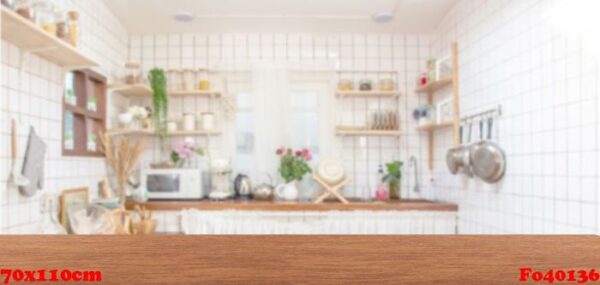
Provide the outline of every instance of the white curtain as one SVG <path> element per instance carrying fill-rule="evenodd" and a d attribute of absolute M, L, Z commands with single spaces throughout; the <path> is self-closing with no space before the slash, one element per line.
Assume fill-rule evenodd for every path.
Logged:
<path fill-rule="evenodd" d="M 282 146 L 289 145 L 290 136 L 289 119 L 290 101 L 288 97 L 289 91 L 289 69 L 286 63 L 279 62 L 262 62 L 252 68 L 252 85 L 254 94 L 253 107 L 256 120 L 255 141 L 255 158 L 257 156 L 255 174 L 266 173 L 273 175 L 276 174 L 279 161 L 275 153 L 276 149 Z"/>
<path fill-rule="evenodd" d="M 297 211 L 293 212 L 277 211 L 238 211 L 234 210 L 214 211 L 204 211 L 193 209 L 181 211 L 181 229 L 184 234 L 455 234 L 456 222 L 456 212 L 426 211 L 339 211 L 305 212 Z"/>

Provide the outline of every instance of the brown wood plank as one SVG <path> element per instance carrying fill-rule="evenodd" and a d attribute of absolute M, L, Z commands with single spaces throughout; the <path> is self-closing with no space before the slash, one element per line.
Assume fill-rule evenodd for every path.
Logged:
<path fill-rule="evenodd" d="M 337 202 L 327 201 L 323 203 L 317 204 L 310 202 L 292 202 L 248 201 L 230 200 L 222 202 L 215 202 L 208 200 L 189 200 L 187 201 L 151 201 L 141 204 L 152 210 L 178 210 L 191 208 L 203 210 L 227 210 L 231 209 L 236 210 L 273 211 L 329 211 L 334 210 L 343 211 L 360 210 L 385 211 L 457 211 L 458 207 L 456 204 L 437 202 L 432 202 L 425 200 L 406 200 L 383 202 L 358 202 L 352 199 L 349 204 L 344 204 Z M 134 203 L 128 203 L 128 208 L 133 208 Z"/>
<path fill-rule="evenodd" d="M 519 267 L 531 267 L 536 270 L 563 269 L 585 269 L 598 268 L 600 261 L 600 237 L 590 236 L 338 236 L 161 236 L 0 236 L 0 256 L 3 268 L 32 270 L 43 269 L 97 270 L 102 272 L 102 284 L 519 284 Z"/>

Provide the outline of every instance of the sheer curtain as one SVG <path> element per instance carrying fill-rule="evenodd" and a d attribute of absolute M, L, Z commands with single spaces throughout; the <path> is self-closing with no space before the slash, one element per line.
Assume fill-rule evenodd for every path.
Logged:
<path fill-rule="evenodd" d="M 252 88 L 255 95 L 253 99 L 253 108 L 256 120 L 255 141 L 256 168 L 255 174 L 260 175 L 267 172 L 275 178 L 277 171 L 279 161 L 275 153 L 276 149 L 290 144 L 291 130 L 289 123 L 290 105 L 288 96 L 289 92 L 289 69 L 286 63 L 279 62 L 262 62 L 252 67 Z"/>

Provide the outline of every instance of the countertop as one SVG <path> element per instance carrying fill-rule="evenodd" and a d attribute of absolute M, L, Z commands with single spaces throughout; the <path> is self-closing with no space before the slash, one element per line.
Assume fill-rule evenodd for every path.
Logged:
<path fill-rule="evenodd" d="M 536 271 L 597 269 L 600 263 L 600 237 L 594 236 L 555 235 L 539 236 L 518 235 L 434 236 L 421 235 L 351 236 L 99 236 L 13 236 L 0 236 L 0 257 L 2 268 L 28 270 L 57 269 L 102 271 L 102 284 L 519 284 L 520 269 L 529 267 Z M 596 284 L 590 280 L 588 284 Z"/>
<path fill-rule="evenodd" d="M 440 202 L 434 202 L 426 200 L 392 200 L 384 202 L 363 202 L 352 199 L 350 204 L 345 204 L 335 201 L 329 201 L 319 204 L 315 204 L 311 202 L 293 202 L 271 201 L 241 200 L 229 200 L 217 202 L 205 199 L 201 200 L 161 201 L 150 201 L 140 204 L 151 210 L 173 210 L 190 209 L 190 208 L 202 210 L 244 210 L 267 211 L 329 211 L 333 210 L 342 211 L 362 210 L 377 211 L 457 211 L 459 207 L 455 204 Z M 135 203 L 129 201 L 126 208 L 132 208 Z"/>

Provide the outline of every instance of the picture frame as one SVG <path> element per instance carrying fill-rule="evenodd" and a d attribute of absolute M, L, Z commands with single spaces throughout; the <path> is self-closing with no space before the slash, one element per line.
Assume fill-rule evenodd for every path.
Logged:
<path fill-rule="evenodd" d="M 446 55 L 446 56 L 440 58 L 436 60 L 435 67 L 435 80 L 441 80 L 449 78 L 453 77 L 452 76 L 453 71 L 452 66 L 452 59 L 450 55 Z"/>
<path fill-rule="evenodd" d="M 70 225 L 69 218 L 69 214 L 73 212 L 78 210 L 87 208 L 89 201 L 89 188 L 76 188 L 74 189 L 69 189 L 61 191 L 60 200 L 60 223 L 69 233 L 73 233 Z"/>
<path fill-rule="evenodd" d="M 439 124 L 451 121 L 453 120 L 453 101 L 452 97 L 450 97 L 439 101 L 436 105 L 437 123 Z"/>

